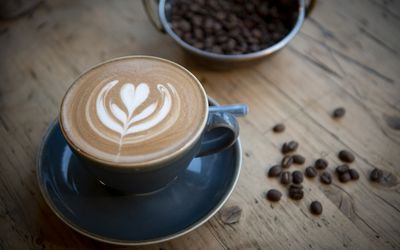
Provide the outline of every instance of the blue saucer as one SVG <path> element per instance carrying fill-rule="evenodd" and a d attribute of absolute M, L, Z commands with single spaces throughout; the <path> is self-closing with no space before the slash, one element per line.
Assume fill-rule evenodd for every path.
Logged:
<path fill-rule="evenodd" d="M 106 187 L 101 184 L 86 170 L 72 153 L 62 135 L 58 122 L 54 122 L 48 130 L 39 153 L 37 171 L 39 185 L 43 196 L 50 207 L 61 220 L 80 233 L 100 241 L 116 244 L 127 245 L 137 245 L 155 243 L 172 239 L 182 235 L 200 226 L 213 216 L 224 204 L 232 192 L 239 176 L 241 165 L 241 149 L 239 140 L 233 147 L 213 155 L 194 159 L 186 170 L 165 188 L 154 193 L 143 195 L 124 194 Z"/>

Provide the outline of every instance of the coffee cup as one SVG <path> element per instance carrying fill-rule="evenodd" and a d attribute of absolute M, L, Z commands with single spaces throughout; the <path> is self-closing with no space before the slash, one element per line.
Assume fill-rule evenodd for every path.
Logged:
<path fill-rule="evenodd" d="M 195 76 L 183 67 L 175 63 L 161 58 L 146 56 L 130 56 L 115 59 L 99 64 L 82 74 L 69 88 L 62 101 L 59 119 L 62 133 L 72 151 L 88 170 L 105 186 L 125 192 L 142 193 L 152 192 L 163 188 L 178 176 L 181 171 L 187 167 L 193 158 L 215 153 L 234 145 L 239 133 L 239 126 L 233 113 L 246 114 L 246 106 L 230 106 L 209 108 L 206 92 Z"/>

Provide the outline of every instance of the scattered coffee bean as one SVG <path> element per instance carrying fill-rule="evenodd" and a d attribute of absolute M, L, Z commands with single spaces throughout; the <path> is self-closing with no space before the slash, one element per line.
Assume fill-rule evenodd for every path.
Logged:
<path fill-rule="evenodd" d="M 315 162 L 315 167 L 320 170 L 326 169 L 328 166 L 328 161 L 324 159 L 320 158 L 321 159 L 317 159 Z"/>
<path fill-rule="evenodd" d="M 318 201 L 313 201 L 310 205 L 310 212 L 315 215 L 320 215 L 322 213 L 323 209 L 322 204 Z"/>
<path fill-rule="evenodd" d="M 313 178 L 317 176 L 317 171 L 315 167 L 311 166 L 310 166 L 305 169 L 305 173 L 306 177 L 311 178 Z"/>
<path fill-rule="evenodd" d="M 341 150 L 338 155 L 338 158 L 342 161 L 348 163 L 352 163 L 355 159 L 354 154 L 349 151 L 345 150 Z"/>
<path fill-rule="evenodd" d="M 335 172 L 336 170 L 336 172 L 339 176 L 343 174 L 348 172 L 349 170 L 349 166 L 345 164 L 342 165 L 338 166 L 337 165 Z"/>
<path fill-rule="evenodd" d="M 298 200 L 302 199 L 304 196 L 303 186 L 301 185 L 295 185 L 291 184 L 289 188 L 288 194 L 291 199 Z"/>
<path fill-rule="evenodd" d="M 354 169 L 350 169 L 349 172 L 350 175 L 352 180 L 357 180 L 359 179 L 359 175 L 358 171 Z"/>
<path fill-rule="evenodd" d="M 280 182 L 282 183 L 280 184 L 286 185 L 290 184 L 292 180 L 292 176 L 290 172 L 288 171 L 284 171 L 283 173 L 282 171 Z"/>
<path fill-rule="evenodd" d="M 284 131 L 285 129 L 285 125 L 281 123 L 278 124 L 277 124 L 273 127 L 273 131 L 276 133 L 280 133 Z"/>
<path fill-rule="evenodd" d="M 288 168 L 293 164 L 293 160 L 292 156 L 286 155 L 288 156 L 286 156 L 282 159 L 281 164 L 282 168 Z"/>
<path fill-rule="evenodd" d="M 293 160 L 293 163 L 298 164 L 304 164 L 305 160 L 305 157 L 301 156 L 303 155 L 296 154 L 292 156 Z"/>
<path fill-rule="evenodd" d="M 340 176 L 339 174 L 339 178 L 340 182 L 345 183 L 351 180 L 351 176 L 349 172 L 348 171 L 344 173 L 343 172 Z"/>
<path fill-rule="evenodd" d="M 289 141 L 291 142 L 287 142 L 283 144 L 281 151 L 284 155 L 285 154 L 295 151 L 298 147 L 298 142 L 294 141 Z"/>
<path fill-rule="evenodd" d="M 346 111 L 343 107 L 338 107 L 340 108 L 337 108 L 333 111 L 332 116 L 334 118 L 341 118 L 345 115 Z"/>
<path fill-rule="evenodd" d="M 370 180 L 374 182 L 380 182 L 382 179 L 383 175 L 383 171 L 377 168 L 375 168 L 375 170 L 374 168 L 370 174 Z"/>
<path fill-rule="evenodd" d="M 301 184 L 303 182 L 304 176 L 303 178 L 303 173 L 301 171 L 295 170 L 297 171 L 292 172 L 292 182 L 295 184 Z"/>
<path fill-rule="evenodd" d="M 281 174 L 282 170 L 281 166 L 277 165 L 273 166 L 269 169 L 268 174 L 269 177 L 277 177 Z"/>
<path fill-rule="evenodd" d="M 282 196 L 282 193 L 279 191 L 275 189 L 272 189 L 268 191 L 266 196 L 269 201 L 271 201 L 276 202 L 280 200 Z"/>
<path fill-rule="evenodd" d="M 331 174 L 325 171 L 320 175 L 320 181 L 325 184 L 330 184 L 332 183 L 332 179 Z"/>

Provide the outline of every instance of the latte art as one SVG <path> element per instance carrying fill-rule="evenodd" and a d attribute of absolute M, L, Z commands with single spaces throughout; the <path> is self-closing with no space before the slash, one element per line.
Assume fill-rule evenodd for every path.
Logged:
<path fill-rule="evenodd" d="M 66 94 L 61 106 L 60 121 L 63 134 L 71 147 L 88 157 L 106 165 L 136 167 L 141 167 L 164 158 L 170 158 L 185 148 L 192 146 L 194 141 L 200 137 L 207 120 L 207 98 L 201 85 L 192 74 L 177 64 L 158 58 L 143 56 L 134 56 L 114 60 L 98 65 L 81 75 L 72 85 Z"/>
<path fill-rule="evenodd" d="M 110 141 L 120 144 L 124 144 L 135 143 L 141 140 L 145 140 L 155 136 L 172 126 L 176 119 L 180 108 L 180 100 L 174 87 L 170 84 L 157 84 L 156 88 L 158 93 L 154 96 L 158 97 L 146 106 L 145 103 L 150 97 L 150 86 L 146 83 L 140 83 L 136 86 L 131 83 L 123 83 L 120 89 L 118 98 L 122 106 L 120 107 L 113 98 L 108 98 L 109 93 L 120 83 L 117 79 L 108 83 L 101 89 L 96 98 L 96 115 L 103 125 L 116 133 L 116 135 L 108 134 L 101 131 L 97 128 L 92 120 L 92 114 L 90 114 L 90 109 L 91 101 L 88 102 L 86 108 L 86 117 L 91 128 L 100 136 Z M 146 131 L 158 125 L 165 120 L 168 116 L 169 122 L 165 122 L 162 127 L 156 132 L 139 137 L 131 136 L 140 132 Z M 174 108 L 175 112 L 171 115 L 172 102 L 174 102 Z M 142 110 L 138 111 L 143 106 Z"/>

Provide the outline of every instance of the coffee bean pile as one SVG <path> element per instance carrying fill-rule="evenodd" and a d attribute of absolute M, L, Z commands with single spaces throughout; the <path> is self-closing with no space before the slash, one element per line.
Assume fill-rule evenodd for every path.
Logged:
<path fill-rule="evenodd" d="M 269 47 L 284 38 L 290 31 L 296 22 L 298 15 L 298 1 L 248 0 L 173 0 L 171 8 L 171 26 L 174 32 L 182 39 L 189 44 L 199 49 L 214 53 L 231 55 L 236 54 L 243 54 L 255 52 Z"/>

